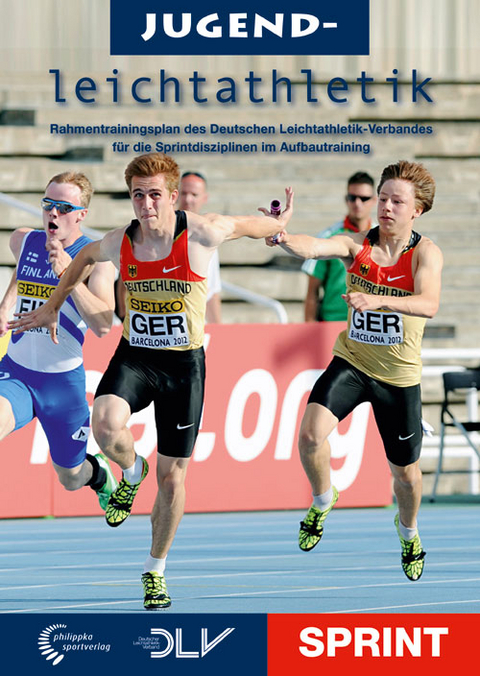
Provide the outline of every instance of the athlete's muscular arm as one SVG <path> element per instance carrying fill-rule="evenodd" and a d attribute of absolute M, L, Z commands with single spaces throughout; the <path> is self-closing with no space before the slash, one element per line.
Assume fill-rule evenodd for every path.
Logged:
<path fill-rule="evenodd" d="M 8 331 L 8 320 L 10 311 L 16 302 L 17 294 L 17 286 L 16 269 L 15 267 L 9 285 L 0 304 L 0 337 L 3 337 Z"/>
<path fill-rule="evenodd" d="M 347 304 L 359 312 L 378 309 L 396 312 L 408 315 L 430 318 L 434 317 L 439 307 L 441 284 L 441 272 L 443 264 L 443 257 L 441 251 L 431 240 L 424 238 L 418 246 L 418 253 L 417 267 L 414 277 L 414 290 L 413 295 L 400 297 L 386 297 L 356 292 L 348 293 L 343 296 Z"/>
<path fill-rule="evenodd" d="M 113 287 L 114 283 L 114 267 L 110 261 L 103 263 L 97 263 L 88 279 L 84 284 L 80 284 L 72 291 L 71 296 L 75 303 L 77 309 L 84 321 L 99 338 L 109 333 L 113 319 L 113 312 L 115 304 Z M 54 273 L 59 277 L 68 268 L 72 260 L 70 256 L 64 249 L 60 240 L 47 240 L 46 248 L 49 253 L 49 260 Z"/>
<path fill-rule="evenodd" d="M 0 304 L 0 337 L 5 335 L 9 330 L 8 321 L 10 311 L 15 304 L 17 297 L 17 285 L 16 268 L 15 268 L 10 281 L 8 287 Z M 23 240 L 27 233 L 33 229 L 27 228 L 18 228 L 11 234 L 9 245 L 16 261 L 18 262 Z"/>
<path fill-rule="evenodd" d="M 22 314 L 15 320 L 8 325 L 17 333 L 36 327 L 43 326 L 48 328 L 53 342 L 58 343 L 57 330 L 57 319 L 60 308 L 68 296 L 74 291 L 75 287 L 92 274 L 96 263 L 104 263 L 108 261 L 117 262 L 119 259 L 120 243 L 123 236 L 123 230 L 109 232 L 103 239 L 89 244 L 80 251 L 62 275 L 59 284 L 47 302 L 32 312 Z"/>
<path fill-rule="evenodd" d="M 78 311 L 91 330 L 99 337 L 106 335 L 109 331 L 112 325 L 115 304 L 114 291 L 115 268 L 111 262 L 97 262 L 86 283 L 78 285 L 72 292 L 71 296 L 74 301 Z"/>
<path fill-rule="evenodd" d="M 209 249 L 219 246 L 222 242 L 243 237 L 249 237 L 255 239 L 261 239 L 275 235 L 285 228 L 293 212 L 293 198 L 294 194 L 292 188 L 286 188 L 286 207 L 279 216 L 273 217 L 267 209 L 261 208 L 265 216 L 230 216 L 215 214 L 200 215 L 187 212 L 189 226 L 192 230 L 191 238 Z"/>
<path fill-rule="evenodd" d="M 304 259 L 325 259 L 338 258 L 348 262 L 353 259 L 361 246 L 365 235 L 361 233 L 334 236 L 328 239 L 319 238 L 304 234 L 292 234 L 285 231 L 281 231 L 275 241 L 267 240 L 267 244 L 270 246 L 280 245 L 283 250 L 292 255 Z"/>

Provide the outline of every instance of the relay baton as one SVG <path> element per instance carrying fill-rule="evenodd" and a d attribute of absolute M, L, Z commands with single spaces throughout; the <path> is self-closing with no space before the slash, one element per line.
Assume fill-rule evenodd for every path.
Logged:
<path fill-rule="evenodd" d="M 281 202 L 278 200 L 272 200 L 270 206 L 270 213 L 273 215 L 279 215 L 281 212 Z M 277 237 L 276 234 L 272 239 L 273 243 L 277 243 Z"/>

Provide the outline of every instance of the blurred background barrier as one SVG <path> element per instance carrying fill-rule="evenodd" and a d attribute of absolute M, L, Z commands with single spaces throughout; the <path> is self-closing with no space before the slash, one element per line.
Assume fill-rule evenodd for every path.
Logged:
<path fill-rule="evenodd" d="M 311 502 L 310 489 L 299 460 L 297 450 L 297 433 L 309 392 L 315 380 L 330 360 L 333 343 L 342 323 L 283 325 L 213 325 L 207 328 L 207 371 L 206 398 L 202 426 L 187 476 L 187 511 L 192 512 L 306 508 Z M 53 475 L 46 439 L 40 426 L 35 421 L 2 442 L 3 471 L 0 480 L 0 517 L 87 515 L 100 513 L 95 494 L 87 489 L 72 493 L 65 491 Z M 389 471 L 369 403 L 363 404 L 331 435 L 333 479 L 342 494 L 338 505 L 343 507 L 388 505 L 392 499 Z M 121 329 L 117 325 L 106 338 L 98 339 L 88 332 L 85 347 L 85 358 L 89 402 L 119 338 Z M 136 440 L 137 452 L 155 463 L 156 439 L 153 410 L 149 408 L 131 417 L 131 428 Z M 150 513 L 155 494 L 155 472 L 151 472 L 136 499 L 134 509 L 138 513 Z M 89 452 L 96 452 L 96 444 L 90 436 Z"/>

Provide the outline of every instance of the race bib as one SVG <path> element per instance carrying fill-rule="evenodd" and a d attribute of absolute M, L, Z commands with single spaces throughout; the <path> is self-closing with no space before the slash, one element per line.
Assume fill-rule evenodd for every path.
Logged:
<path fill-rule="evenodd" d="M 130 307 L 129 342 L 132 346 L 146 347 L 156 349 L 186 346 L 190 344 L 184 300 L 180 299 L 161 302 L 130 298 Z"/>
<path fill-rule="evenodd" d="M 362 313 L 352 309 L 350 326 L 348 336 L 350 339 L 360 343 L 372 345 L 390 345 L 403 343 L 404 336 L 403 327 L 403 314 L 372 311 L 366 311 Z"/>
<path fill-rule="evenodd" d="M 41 300 L 37 297 L 19 296 L 17 306 L 17 312 L 21 313 L 33 311 L 45 304 L 46 300 Z M 48 328 L 44 327 L 36 327 L 25 331 L 24 333 L 33 334 L 50 338 L 50 332 Z M 37 284 L 31 284 L 21 283 L 25 286 L 42 288 L 42 286 Z M 45 287 L 50 288 L 50 292 L 46 297 L 48 298 L 52 291 L 56 287 Z M 58 326 L 55 334 L 58 335 Z"/>

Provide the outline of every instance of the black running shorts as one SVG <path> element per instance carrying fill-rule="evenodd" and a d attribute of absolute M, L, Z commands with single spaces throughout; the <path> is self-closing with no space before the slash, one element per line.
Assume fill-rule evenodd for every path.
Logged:
<path fill-rule="evenodd" d="M 325 406 L 340 420 L 344 419 L 356 406 L 363 402 L 371 402 L 375 418 L 384 446 L 388 460 L 397 466 L 406 466 L 419 459 L 422 445 L 421 402 L 420 385 L 405 387 L 394 386 L 370 377 L 341 358 L 335 356 L 329 366 L 316 382 L 309 397 L 308 403 L 315 403 Z"/>
<path fill-rule="evenodd" d="M 123 336 L 96 391 L 95 398 L 103 395 L 114 394 L 125 400 L 130 406 L 132 413 L 142 410 L 153 402 L 154 406 L 157 431 L 157 448 L 159 453 L 172 457 L 190 457 L 197 437 L 201 419 L 204 397 L 205 365 L 205 357 L 203 348 L 183 351 L 169 350 L 158 350 L 131 346 Z"/>

